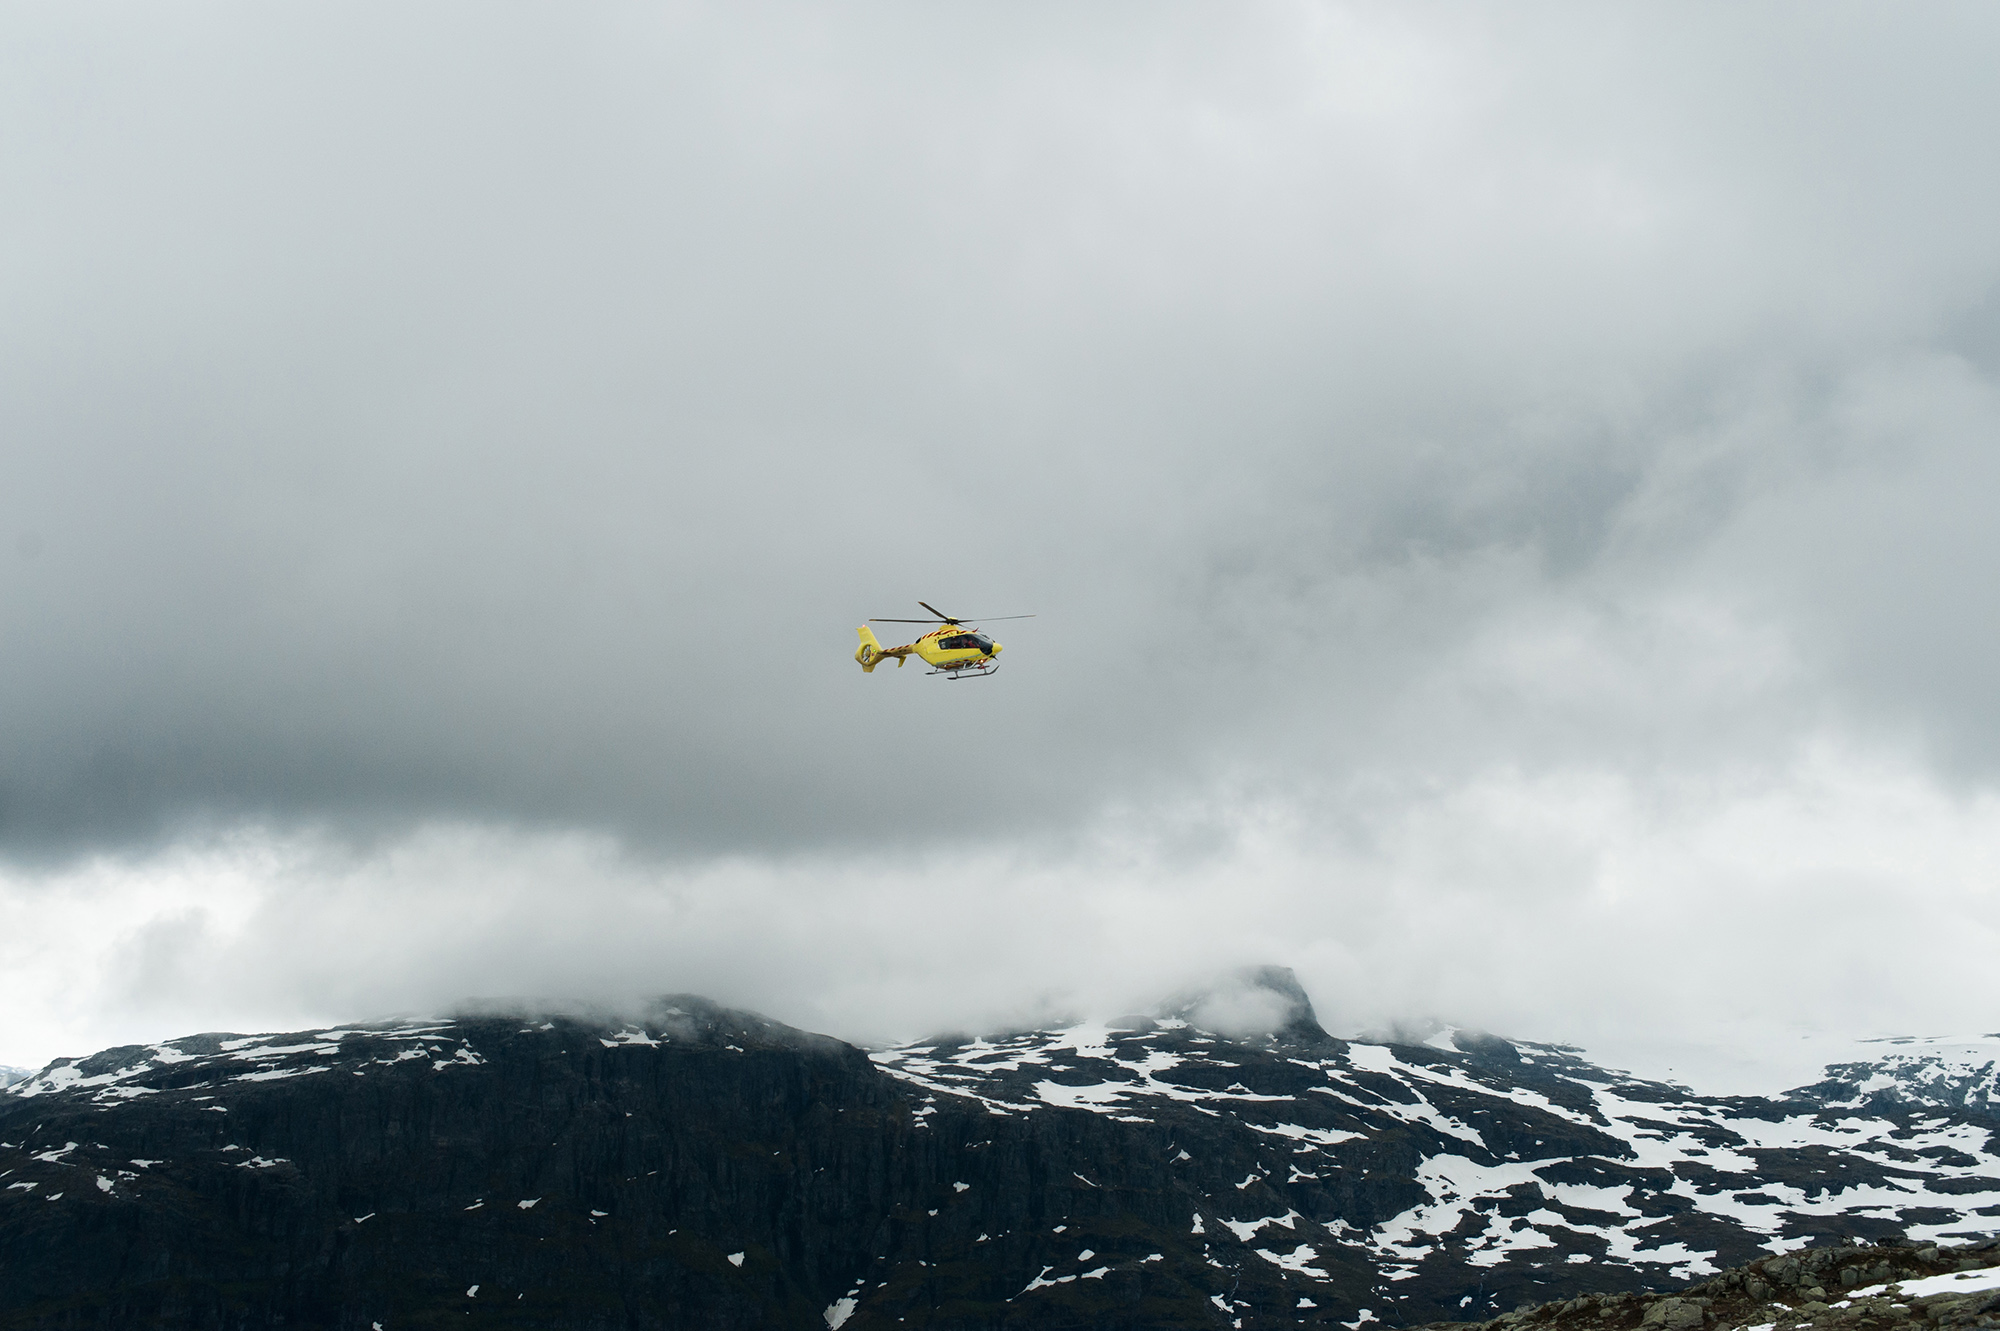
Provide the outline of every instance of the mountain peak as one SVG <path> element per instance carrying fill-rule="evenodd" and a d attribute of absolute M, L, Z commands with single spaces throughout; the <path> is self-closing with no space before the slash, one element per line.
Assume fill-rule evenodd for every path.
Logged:
<path fill-rule="evenodd" d="M 1204 986 L 1183 991 L 1162 1004 L 1158 1016 L 1180 1020 L 1234 1039 L 1268 1036 L 1292 1041 L 1319 1042 L 1330 1038 L 1318 1021 L 1311 1000 L 1291 968 L 1277 965 L 1258 965 L 1233 971 Z"/>

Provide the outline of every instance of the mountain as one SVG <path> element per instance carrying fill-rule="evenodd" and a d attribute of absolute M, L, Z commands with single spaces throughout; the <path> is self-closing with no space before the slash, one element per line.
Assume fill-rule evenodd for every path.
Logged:
<path fill-rule="evenodd" d="M 20 1068 L 9 1065 L 0 1064 L 0 1088 L 4 1088 L 26 1079 L 33 1074 L 31 1069 Z"/>
<path fill-rule="evenodd" d="M 1955 1104 L 1831 1101 L 1818 1087 L 1780 1099 L 1712 1098 L 1594 1067 L 1573 1050 L 1443 1029 L 1421 1042 L 1334 1039 L 1288 971 L 1268 967 L 1138 1018 L 1000 1035 L 944 1037 L 871 1053 L 684 995 L 629 1018 L 473 1016 L 265 1036 L 204 1035 L 59 1061 L 0 1095 L 0 1328 L 501 1325 L 547 1327 L 1139 1328 L 1405 1325 L 1485 1318 L 1514 1305 L 1667 1289 L 1811 1243 L 1965 1240 L 2000 1228 L 2000 1147 L 1993 1123 Z"/>
<path fill-rule="evenodd" d="M 1989 1123 L 2000 1124 L 2000 1033 L 1950 1039 L 1899 1038 L 1866 1042 L 1882 1048 L 1878 1058 L 1829 1066 L 1825 1080 L 1792 1093 L 1791 1097 L 1833 1109 L 1941 1109 Z"/>

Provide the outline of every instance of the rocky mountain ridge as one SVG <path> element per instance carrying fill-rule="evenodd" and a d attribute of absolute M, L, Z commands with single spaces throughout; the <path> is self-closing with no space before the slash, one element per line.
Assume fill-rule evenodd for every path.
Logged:
<path fill-rule="evenodd" d="M 482 1016 L 265 1036 L 206 1035 L 56 1062 L 0 1096 L 0 1328 L 104 1325 L 402 1327 L 439 1323 L 550 1327 L 1100 1327 L 1408 1325 L 1483 1317 L 1515 1304 L 1665 1291 L 1817 1243 L 1952 1243 L 2000 1229 L 2000 1147 L 1991 1124 L 1958 1108 L 1705 1097 L 1593 1067 L 1570 1050 L 1455 1032 L 1406 1045 L 1329 1037 L 1289 972 L 1260 971 L 1234 994 L 1190 997 L 1153 1016 L 1002 1036 L 941 1038 L 871 1053 L 683 995 L 627 1020 Z"/>

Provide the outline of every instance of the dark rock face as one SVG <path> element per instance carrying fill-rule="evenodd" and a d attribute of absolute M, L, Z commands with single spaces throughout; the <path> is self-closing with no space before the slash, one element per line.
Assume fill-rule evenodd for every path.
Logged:
<path fill-rule="evenodd" d="M 678 1041 L 605 1045 L 598 1033 L 560 1022 L 525 1030 L 517 1020 L 464 1021 L 429 1027 L 323 1032 L 251 1042 L 203 1037 L 171 1046 L 191 1056 L 115 1082 L 109 1104 L 88 1090 L 153 1050 L 111 1050 L 75 1066 L 77 1090 L 6 1102 L 0 1136 L 17 1142 L 8 1183 L 33 1179 L 0 1214 L 0 1316 L 9 1325 L 371 1326 L 511 1303 L 499 1316 L 522 1325 L 808 1325 L 819 1319 L 818 1287 L 860 1267 L 873 1227 L 868 1198 L 887 1194 L 906 1111 L 856 1050 L 686 1004 Z"/>
<path fill-rule="evenodd" d="M 0 1328 L 500 1325 L 557 1328 L 1134 1328 L 1421 1323 L 1545 1300 L 1673 1286 L 1811 1239 L 1938 1236 L 2000 1227 L 2000 1157 L 1985 1126 L 1943 1114 L 1862 1119 L 1800 1103 L 1706 1099 L 1594 1069 L 1563 1050 L 1454 1033 L 1423 1044 L 1366 1044 L 1327 1037 L 1303 996 L 1272 984 L 1271 1035 L 1223 1038 L 1181 1017 L 917 1044 L 874 1054 L 682 996 L 630 1023 L 485 1017 L 262 1037 L 200 1036 L 55 1064 L 0 1097 Z"/>

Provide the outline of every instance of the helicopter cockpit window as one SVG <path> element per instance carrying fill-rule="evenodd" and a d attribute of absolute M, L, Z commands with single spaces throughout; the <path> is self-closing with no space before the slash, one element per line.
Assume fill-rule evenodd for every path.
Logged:
<path fill-rule="evenodd" d="M 947 649 L 977 649 L 980 645 L 977 635 L 967 634 L 959 634 L 946 637 L 940 640 L 940 647 Z"/>

